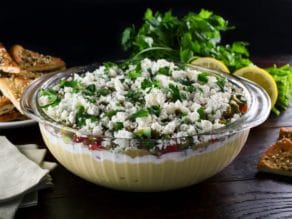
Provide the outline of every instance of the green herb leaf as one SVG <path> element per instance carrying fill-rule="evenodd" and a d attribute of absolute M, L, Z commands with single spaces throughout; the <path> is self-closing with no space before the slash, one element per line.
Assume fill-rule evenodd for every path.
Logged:
<path fill-rule="evenodd" d="M 147 110 L 143 109 L 140 110 L 136 112 L 130 116 L 130 120 L 135 121 L 137 117 L 138 118 L 147 117 L 149 114 Z"/>
<path fill-rule="evenodd" d="M 286 110 L 289 106 L 291 102 L 292 84 L 292 68 L 289 64 L 278 67 L 275 65 L 271 67 L 266 69 L 272 76 L 275 80 L 277 84 L 278 92 L 278 98 L 276 103 L 272 110 L 273 113 L 277 115 Z"/>
<path fill-rule="evenodd" d="M 201 120 L 205 120 L 207 117 L 205 111 L 203 107 L 200 107 L 197 111 L 198 115 L 199 113 L 200 119 Z"/>
<path fill-rule="evenodd" d="M 86 123 L 86 120 L 89 119 L 92 121 L 97 121 L 97 117 L 93 115 L 88 114 L 85 110 L 84 106 L 80 105 L 81 106 L 78 106 L 75 118 L 76 122 L 78 128 L 82 128 Z"/>
<path fill-rule="evenodd" d="M 144 22 L 136 32 L 134 26 L 129 27 L 124 30 L 122 37 L 122 47 L 126 50 L 132 50 L 132 57 L 137 57 L 141 58 L 146 57 L 155 59 L 164 58 L 175 61 L 188 62 L 196 56 L 206 57 L 209 56 L 223 61 L 232 72 L 236 69 L 247 65 L 251 63 L 249 59 L 249 53 L 247 49 L 247 43 L 238 41 L 230 44 L 221 44 L 221 34 L 228 30 L 233 29 L 224 18 L 210 11 L 203 9 L 198 13 L 194 13 L 190 12 L 181 18 L 176 17 L 169 11 L 162 13 L 158 12 L 154 13 L 149 9 L 146 10 L 144 18 Z M 154 42 L 150 44 L 144 41 L 148 38 L 151 38 Z"/>
<path fill-rule="evenodd" d="M 130 102 L 134 103 L 139 102 L 139 103 L 143 103 L 144 100 L 142 92 L 138 91 L 129 90 L 125 96 L 127 97 Z"/>
<path fill-rule="evenodd" d="M 227 78 L 223 77 L 217 77 L 217 79 L 216 83 L 220 88 L 223 93 L 224 89 L 224 88 L 227 81 Z"/>
<path fill-rule="evenodd" d="M 127 27 L 123 32 L 121 42 L 121 44 L 124 50 L 127 50 L 131 48 L 132 44 L 131 45 L 132 38 L 134 34 L 134 27 Z"/>
<path fill-rule="evenodd" d="M 45 108 L 49 106 L 54 106 L 58 105 L 61 100 L 59 97 L 57 92 L 51 89 L 41 89 L 40 91 L 40 95 L 43 96 L 47 96 L 48 98 L 49 103 L 45 105 L 41 106 L 41 108 Z"/>
<path fill-rule="evenodd" d="M 123 112 L 123 110 L 111 110 L 113 111 L 109 111 L 105 113 L 105 117 L 106 116 L 110 119 L 118 113 L 116 112 Z"/>
<path fill-rule="evenodd" d="M 96 92 L 98 97 L 103 96 L 108 96 L 106 95 L 110 94 L 110 90 L 106 88 L 101 88 L 96 91 L 98 92 Z"/>
<path fill-rule="evenodd" d="M 171 93 L 172 98 L 171 96 L 172 101 L 180 100 L 185 99 L 185 95 L 179 91 L 179 89 L 176 85 L 172 84 L 169 84 L 169 90 Z"/>
<path fill-rule="evenodd" d="M 179 82 L 180 83 L 186 86 L 185 89 L 186 90 L 191 93 L 195 92 L 196 91 L 196 87 L 193 86 L 193 82 L 187 79 L 180 79 Z"/>
<path fill-rule="evenodd" d="M 153 115 L 159 116 L 161 112 L 161 110 L 160 106 L 156 105 L 158 106 L 152 106 L 148 108 L 147 109 L 150 114 L 155 114 Z"/>
<path fill-rule="evenodd" d="M 176 117 L 177 116 L 182 117 L 187 116 L 187 113 L 185 112 L 179 111 L 181 110 L 175 110 Z"/>
<path fill-rule="evenodd" d="M 132 80 L 134 80 L 141 76 L 142 73 L 141 66 L 140 64 L 137 64 L 135 69 L 128 72 L 128 78 Z"/>
<path fill-rule="evenodd" d="M 208 73 L 207 72 L 203 72 L 199 74 L 198 77 L 198 81 L 202 82 L 204 84 L 208 82 Z"/>
<path fill-rule="evenodd" d="M 150 79 L 144 79 L 141 83 L 141 88 L 143 89 L 154 87 L 160 87 L 160 85 L 159 81 L 155 80 L 151 81 Z"/>
<path fill-rule="evenodd" d="M 123 129 L 124 127 L 123 123 L 121 122 L 117 122 L 113 124 L 113 131 L 117 131 Z"/>
<path fill-rule="evenodd" d="M 132 80 L 134 80 L 141 76 L 141 72 L 139 71 L 133 70 L 128 73 L 128 77 Z"/>
<path fill-rule="evenodd" d="M 74 80 L 69 80 L 61 79 L 60 82 L 60 86 L 61 88 L 70 87 L 73 89 L 73 92 L 77 92 L 82 89 L 82 87 L 80 83 L 78 81 Z"/>
<path fill-rule="evenodd" d="M 161 67 L 163 68 L 159 68 L 159 71 L 158 69 L 157 74 L 160 74 L 170 76 L 170 68 L 168 67 Z"/>
<path fill-rule="evenodd" d="M 85 95 L 90 96 L 94 96 L 96 91 L 96 86 L 93 84 L 89 85 L 81 92 Z"/>

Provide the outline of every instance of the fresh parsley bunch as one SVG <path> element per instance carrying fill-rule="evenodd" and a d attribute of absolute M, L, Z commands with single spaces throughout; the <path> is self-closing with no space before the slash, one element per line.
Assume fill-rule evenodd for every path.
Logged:
<path fill-rule="evenodd" d="M 210 11 L 202 9 L 199 13 L 194 13 L 192 12 L 181 18 L 174 16 L 170 10 L 164 13 L 157 12 L 153 13 L 151 9 L 147 9 L 144 18 L 144 22 L 140 28 L 136 30 L 135 26 L 128 27 L 123 31 L 121 43 L 124 50 L 127 51 L 131 51 L 132 57 L 139 58 L 146 57 L 156 59 L 160 58 L 187 63 L 200 56 L 208 56 L 213 57 L 224 62 L 231 71 L 250 64 L 249 53 L 246 47 L 248 43 L 242 42 L 233 42 L 231 45 L 227 44 L 225 45 L 221 44 L 221 33 L 231 29 L 233 29 L 226 20 Z"/>
<path fill-rule="evenodd" d="M 138 30 L 133 26 L 125 28 L 122 35 L 121 45 L 125 51 L 131 51 L 131 59 L 147 58 L 155 59 L 164 58 L 168 60 L 188 63 L 198 57 L 213 57 L 224 62 L 225 65 L 233 72 L 238 69 L 252 64 L 249 55 L 246 42 L 238 41 L 228 44 L 221 44 L 221 34 L 226 31 L 233 29 L 223 17 L 217 15 L 210 11 L 202 9 L 199 13 L 190 12 L 186 16 L 179 18 L 173 15 L 170 10 L 164 13 L 158 12 L 153 13 L 151 9 L 147 9 L 144 16 L 144 22 Z M 278 98 L 276 104 L 271 111 L 277 115 L 286 110 L 291 102 L 292 84 L 292 67 L 286 65 L 279 67 L 275 66 L 265 69 L 269 72 L 277 83 L 278 93 Z"/>

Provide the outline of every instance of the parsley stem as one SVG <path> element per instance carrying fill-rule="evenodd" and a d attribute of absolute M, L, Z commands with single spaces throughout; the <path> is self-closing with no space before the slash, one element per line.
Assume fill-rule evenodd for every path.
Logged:
<path fill-rule="evenodd" d="M 175 51 L 174 49 L 167 47 L 152 47 L 144 49 L 138 53 L 133 57 L 134 59 L 143 54 L 144 53 L 155 50 L 160 50 L 171 51 Z"/>

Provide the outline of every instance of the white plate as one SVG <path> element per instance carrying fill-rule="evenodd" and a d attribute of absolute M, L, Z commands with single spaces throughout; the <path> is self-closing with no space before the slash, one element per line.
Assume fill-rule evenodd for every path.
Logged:
<path fill-rule="evenodd" d="M 38 123 L 34 120 L 29 119 L 29 120 L 18 121 L 4 122 L 0 122 L 0 129 L 11 128 L 16 128 L 28 126 Z"/>

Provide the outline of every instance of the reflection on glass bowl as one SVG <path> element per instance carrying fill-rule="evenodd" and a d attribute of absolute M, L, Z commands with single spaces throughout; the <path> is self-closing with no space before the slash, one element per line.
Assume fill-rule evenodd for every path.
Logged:
<path fill-rule="evenodd" d="M 168 139 L 151 139 L 117 138 L 112 137 L 79 135 L 78 131 L 54 121 L 46 115 L 38 104 L 38 96 L 41 89 L 51 87 L 62 79 L 74 74 L 81 74 L 96 69 L 99 65 L 92 65 L 83 67 L 72 68 L 54 75 L 45 75 L 32 83 L 25 92 L 21 100 L 21 106 L 26 115 L 38 121 L 43 138 L 48 148 L 58 161 L 75 174 L 91 182 L 107 187 L 121 190 L 134 191 L 161 191 L 185 187 L 202 181 L 216 174 L 228 165 L 237 156 L 244 145 L 248 136 L 250 128 L 258 125 L 265 121 L 269 114 L 271 105 L 268 95 L 262 88 L 247 80 L 236 77 L 226 76 L 229 82 L 244 90 L 248 104 L 248 111 L 239 119 L 225 127 L 192 136 Z M 105 141 L 110 145 L 129 145 L 129 150 L 124 151 L 110 150 L 101 146 Z M 149 145 L 161 145 L 165 150 L 155 154 L 150 153 L 145 149 Z M 211 72 L 210 74 L 221 75 L 221 73 L 202 68 L 190 64 L 190 68 Z"/>

